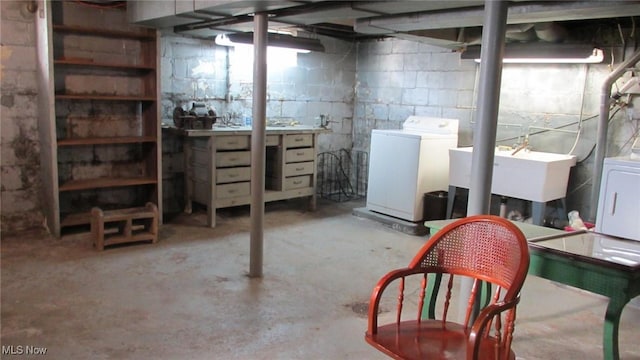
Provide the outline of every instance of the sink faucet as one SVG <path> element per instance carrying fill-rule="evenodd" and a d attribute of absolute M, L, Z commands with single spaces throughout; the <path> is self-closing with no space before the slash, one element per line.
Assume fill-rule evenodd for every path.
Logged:
<path fill-rule="evenodd" d="M 529 141 L 528 134 L 526 134 L 524 139 L 522 143 L 523 144 L 518 145 L 515 150 L 511 153 L 512 156 L 516 154 L 520 151 L 529 147 Z"/>

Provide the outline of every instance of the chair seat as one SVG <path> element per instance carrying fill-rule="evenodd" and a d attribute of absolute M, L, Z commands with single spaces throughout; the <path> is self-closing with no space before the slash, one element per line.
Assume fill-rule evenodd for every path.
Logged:
<path fill-rule="evenodd" d="M 377 334 L 373 335 L 366 334 L 366 341 L 381 351 L 396 359 L 466 359 L 467 342 L 469 329 L 464 327 L 457 323 L 447 322 L 443 329 L 442 320 L 424 320 L 419 323 L 415 320 L 401 322 L 399 328 L 395 323 L 379 326 Z M 478 359 L 496 359 L 495 350 L 496 338 L 489 337 L 482 340 Z M 515 354 L 511 351 L 508 359 L 515 359 Z"/>

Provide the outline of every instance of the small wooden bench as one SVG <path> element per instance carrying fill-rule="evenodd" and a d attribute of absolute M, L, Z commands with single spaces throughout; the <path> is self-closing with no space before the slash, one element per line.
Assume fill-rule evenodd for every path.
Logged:
<path fill-rule="evenodd" d="M 158 237 L 158 209 L 156 205 L 149 202 L 144 207 L 140 207 L 112 210 L 105 211 L 95 206 L 91 211 L 91 232 L 94 244 L 97 249 L 103 251 L 105 246 L 131 242 L 150 241 L 156 244 Z"/>

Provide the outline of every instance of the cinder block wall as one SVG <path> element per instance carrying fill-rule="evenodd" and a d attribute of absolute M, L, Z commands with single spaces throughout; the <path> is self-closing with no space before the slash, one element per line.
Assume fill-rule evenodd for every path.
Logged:
<path fill-rule="evenodd" d="M 460 143 L 468 141 L 470 134 L 470 122 L 473 112 L 473 99 L 476 74 L 476 67 L 471 63 L 461 62 L 459 54 L 446 49 L 415 42 L 391 39 L 376 41 L 363 41 L 358 44 L 355 115 L 353 137 L 354 149 L 369 151 L 371 129 L 400 129 L 408 116 L 415 115 L 459 119 L 460 123 Z"/>
<path fill-rule="evenodd" d="M 446 49 L 398 39 L 388 39 L 383 41 L 366 41 L 358 44 L 356 95 L 353 139 L 355 148 L 369 151 L 371 129 L 399 129 L 408 115 L 416 115 L 453 118 L 460 120 L 459 146 L 473 146 L 473 140 L 478 92 L 479 65 L 471 60 L 461 60 L 459 54 Z M 579 210 L 581 214 L 588 214 L 591 206 L 590 201 L 596 128 L 601 85 L 610 71 L 609 64 L 505 64 L 503 68 L 497 136 L 498 145 L 513 145 L 519 143 L 529 134 L 529 142 L 533 150 L 568 154 L 576 142 L 578 123 L 583 128 L 572 153 L 578 157 L 578 165 L 572 169 L 567 197 L 568 210 Z M 608 157 L 628 154 L 633 136 L 637 131 L 639 115 L 631 102 L 629 107 L 615 113 L 609 126 Z M 574 132 L 549 130 L 555 128 Z M 621 79 L 618 84 L 623 84 L 626 79 Z"/>
<path fill-rule="evenodd" d="M 478 65 L 470 61 L 461 61 L 458 54 L 442 48 L 396 39 L 353 43 L 322 37 L 326 53 L 299 54 L 297 67 L 269 72 L 268 103 L 267 116 L 273 118 L 293 118 L 304 124 L 315 124 L 320 114 L 328 114 L 333 134 L 320 136 L 322 151 L 343 148 L 368 151 L 371 130 L 375 128 L 399 128 L 408 115 L 427 115 L 460 119 L 459 145 L 472 145 L 478 72 Z M 582 118 L 583 131 L 575 149 L 580 164 L 571 173 L 570 186 L 573 190 L 568 195 L 569 209 L 577 209 L 582 213 L 589 213 L 593 156 L 591 152 L 595 139 L 595 116 L 599 102 L 599 87 L 609 71 L 608 65 L 504 65 L 498 135 L 509 146 L 525 133 L 530 132 L 530 142 L 536 151 L 568 152 L 575 140 L 575 134 L 546 131 L 530 127 L 555 127 L 572 124 L 562 129 L 576 130 L 578 120 Z M 27 12 L 25 1 L 0 1 L 1 87 L 0 170 L 1 232 L 6 233 L 42 226 L 43 220 L 40 210 L 40 173 L 37 119 L 36 51 L 33 15 Z M 183 38 L 172 34 L 163 34 L 162 55 L 163 122 L 171 124 L 173 108 L 193 100 L 209 102 L 220 114 L 250 115 L 252 95 L 251 68 L 234 61 L 232 51 L 208 41 Z M 630 106 L 614 114 L 610 123 L 608 157 L 628 153 L 631 139 L 637 130 L 639 116 L 633 98 Z M 174 154 L 181 147 L 176 143 L 164 150 L 168 154 Z M 166 166 L 174 171 L 180 171 L 179 166 Z"/>
<path fill-rule="evenodd" d="M 332 133 L 320 136 L 320 150 L 351 149 L 355 70 L 356 44 L 327 37 L 320 37 L 326 49 L 324 53 L 315 52 L 297 54 L 297 64 L 283 67 L 277 57 L 268 58 L 267 91 L 267 121 L 286 121 L 293 120 L 305 125 L 319 125 L 319 115 L 327 115 Z M 166 32 L 162 36 L 162 76 L 161 80 L 163 115 L 163 123 L 173 125 L 172 114 L 175 107 L 181 106 L 188 111 L 192 101 L 204 102 L 215 109 L 218 115 L 228 115 L 235 122 L 242 123 L 245 116 L 251 116 L 253 96 L 253 72 L 252 53 L 216 45 L 213 40 L 193 39 Z"/>
<path fill-rule="evenodd" d="M 0 101 L 1 109 L 0 142 L 1 154 L 0 158 L 1 232 L 5 234 L 35 227 L 42 227 L 43 217 L 40 208 L 40 169 L 37 115 L 37 96 L 35 30 L 34 15 L 26 11 L 26 1 L 0 1 L 0 17 L 1 21 L 0 38 L 0 66 L 1 94 Z"/>

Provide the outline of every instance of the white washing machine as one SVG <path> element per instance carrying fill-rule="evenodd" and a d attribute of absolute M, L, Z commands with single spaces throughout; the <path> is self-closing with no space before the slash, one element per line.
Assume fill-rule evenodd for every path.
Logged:
<path fill-rule="evenodd" d="M 371 138 L 368 186 L 366 206 L 368 210 L 414 222 L 424 220 L 424 193 L 447 190 L 449 169 L 449 149 L 457 147 L 458 135 L 458 120 L 417 116 L 410 116 L 403 124 L 403 130 L 389 130 L 373 129 Z"/>

